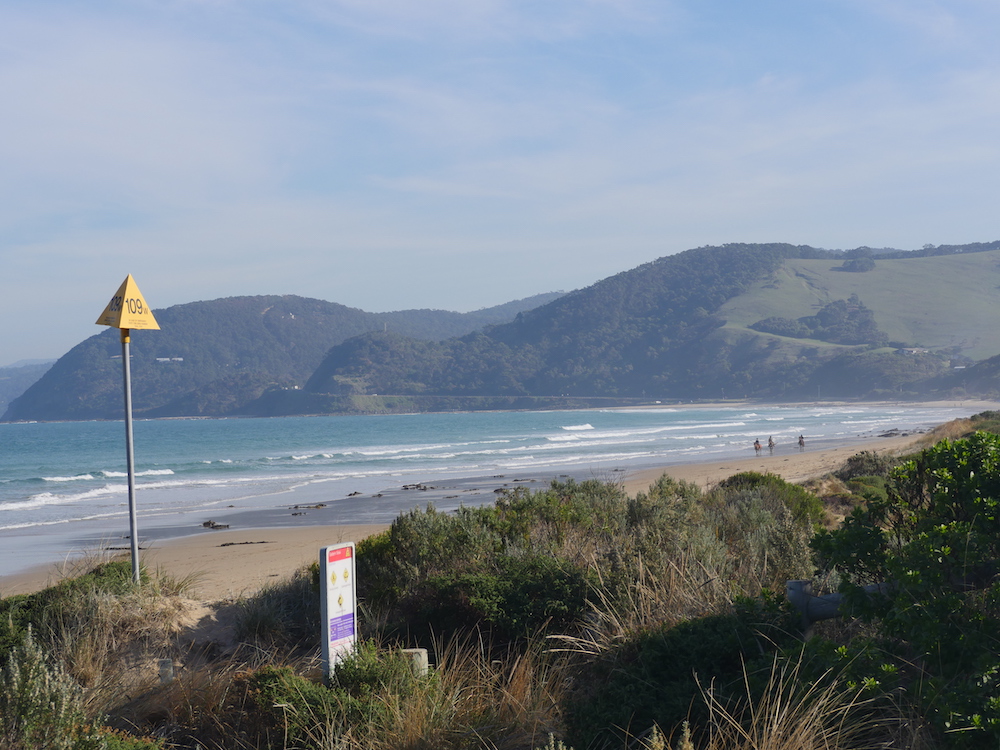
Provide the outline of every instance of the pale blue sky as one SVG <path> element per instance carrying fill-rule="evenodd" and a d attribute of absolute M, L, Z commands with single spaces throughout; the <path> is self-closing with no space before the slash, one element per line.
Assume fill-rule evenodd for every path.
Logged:
<path fill-rule="evenodd" d="M 421 307 L 470 310 L 545 291 L 577 288 L 661 256 L 710 243 L 783 241 L 832 248 L 996 241 L 1000 148 L 1000 4 L 993 0 L 597 0 L 516 2 L 495 0 L 5 0 L 0 6 L 0 362 L 58 356 L 99 329 L 92 323 L 128 272 L 154 308 L 215 297 L 275 293 L 317 297 L 373 311 Z"/>

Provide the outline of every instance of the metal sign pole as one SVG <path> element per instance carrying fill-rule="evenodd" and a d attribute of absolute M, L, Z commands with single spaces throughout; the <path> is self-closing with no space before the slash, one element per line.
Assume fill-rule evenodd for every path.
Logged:
<path fill-rule="evenodd" d="M 134 470 L 134 453 L 132 429 L 132 410 L 130 364 L 130 342 L 129 329 L 121 328 L 121 335 L 123 366 L 125 422 L 128 496 L 130 524 L 130 538 L 132 573 L 133 581 L 138 584 L 140 580 L 139 555 Z"/>
<path fill-rule="evenodd" d="M 130 329 L 159 330 L 159 326 L 130 273 L 119 288 L 97 320 L 96 324 L 120 328 L 123 366 L 126 445 L 131 551 L 133 580 L 138 584 L 140 580 L 137 516 L 135 497 L 135 484 L 134 455 L 132 429 L 132 403 L 130 365 Z"/>

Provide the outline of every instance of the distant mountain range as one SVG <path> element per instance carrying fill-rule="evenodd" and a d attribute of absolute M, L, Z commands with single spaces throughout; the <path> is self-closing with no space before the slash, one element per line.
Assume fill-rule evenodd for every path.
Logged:
<path fill-rule="evenodd" d="M 845 252 L 782 244 L 736 244 L 700 248 L 661 258 L 565 295 L 530 299 L 475 314 L 418 311 L 372 314 L 321 301 L 290 297 L 239 298 L 182 305 L 156 312 L 162 330 L 133 335 L 134 409 L 143 416 L 263 415 L 497 408 L 536 408 L 701 399 L 899 398 L 996 396 L 1000 390 L 1000 313 L 1000 242 L 903 250 L 861 248 Z M 78 345 L 9 407 L 4 419 L 118 418 L 121 413 L 118 335 L 110 330 Z"/>

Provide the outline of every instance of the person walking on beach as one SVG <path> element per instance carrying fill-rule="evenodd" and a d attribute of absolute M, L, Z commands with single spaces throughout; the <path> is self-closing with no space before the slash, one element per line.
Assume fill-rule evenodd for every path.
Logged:
<path fill-rule="evenodd" d="M 773 454 L 773 452 L 775 445 L 775 441 L 773 440 L 773 436 L 769 436 L 768 440 L 768 444 L 769 452 Z"/>
<path fill-rule="evenodd" d="M 804 450 L 805 442 L 804 437 L 801 433 L 798 439 L 798 445 L 800 449 L 800 450 Z"/>
<path fill-rule="evenodd" d="M 755 454 L 759 455 L 761 451 L 761 444 L 759 440 L 760 439 L 755 439 L 754 444 Z"/>

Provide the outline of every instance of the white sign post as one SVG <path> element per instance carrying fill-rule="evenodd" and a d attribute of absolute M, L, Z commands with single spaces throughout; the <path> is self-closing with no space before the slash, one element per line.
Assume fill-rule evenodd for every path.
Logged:
<path fill-rule="evenodd" d="M 353 542 L 322 548 L 320 552 L 321 602 L 321 615 L 323 623 L 323 639 L 322 656 L 325 675 L 329 679 L 336 664 L 353 649 L 357 638 L 355 556 L 355 546 Z"/>

